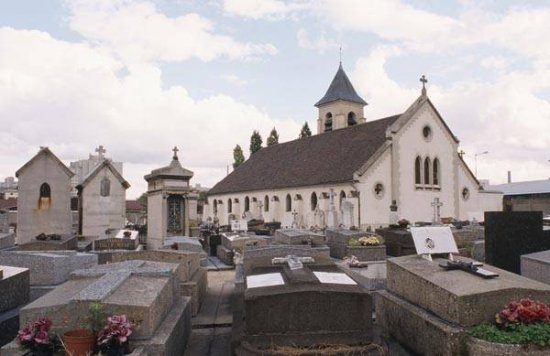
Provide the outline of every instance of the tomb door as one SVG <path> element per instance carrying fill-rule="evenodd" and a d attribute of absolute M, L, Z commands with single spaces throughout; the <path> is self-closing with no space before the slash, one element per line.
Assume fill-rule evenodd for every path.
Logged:
<path fill-rule="evenodd" d="M 167 227 L 167 232 L 173 234 L 183 234 L 185 229 L 185 222 L 184 218 L 185 202 L 181 195 L 170 195 L 167 200 L 167 207 L 168 211 L 167 218 L 168 216 Z"/>

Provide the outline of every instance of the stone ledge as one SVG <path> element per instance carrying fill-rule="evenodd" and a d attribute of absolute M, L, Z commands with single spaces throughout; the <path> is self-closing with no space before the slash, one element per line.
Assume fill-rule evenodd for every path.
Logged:
<path fill-rule="evenodd" d="M 454 325 L 445 321 L 430 313 L 384 290 L 374 293 L 376 316 L 376 323 L 385 329 L 392 337 L 418 354 L 429 356 L 451 356 L 464 354 L 465 342 L 466 334 L 463 328 Z"/>

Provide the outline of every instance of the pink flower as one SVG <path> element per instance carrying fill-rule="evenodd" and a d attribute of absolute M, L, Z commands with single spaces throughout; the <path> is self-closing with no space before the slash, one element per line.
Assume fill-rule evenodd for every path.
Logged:
<path fill-rule="evenodd" d="M 34 341 L 38 344 L 48 344 L 49 342 L 49 337 L 47 332 L 45 331 L 40 331 L 36 333 L 34 337 Z"/>
<path fill-rule="evenodd" d="M 36 330 L 43 331 L 48 331 L 52 325 L 52 321 L 46 318 L 40 318 L 33 323 L 33 325 Z"/>
<path fill-rule="evenodd" d="M 32 330 L 30 325 L 26 325 L 23 329 L 19 330 L 17 335 L 17 339 L 20 343 L 23 342 L 27 342 L 32 340 Z"/>

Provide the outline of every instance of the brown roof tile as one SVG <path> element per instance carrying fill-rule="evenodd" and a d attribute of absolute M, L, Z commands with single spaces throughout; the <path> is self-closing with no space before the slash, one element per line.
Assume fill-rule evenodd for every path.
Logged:
<path fill-rule="evenodd" d="M 349 182 L 353 180 L 353 175 L 376 151 L 385 141 L 385 130 L 398 119 L 400 115 L 390 117 L 334 131 L 263 148 L 217 184 L 210 190 L 208 194 L 218 194 L 304 186 Z"/>

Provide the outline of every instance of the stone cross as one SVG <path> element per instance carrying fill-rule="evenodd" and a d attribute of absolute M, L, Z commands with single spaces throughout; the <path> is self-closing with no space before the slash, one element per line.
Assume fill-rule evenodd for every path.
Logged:
<path fill-rule="evenodd" d="M 97 152 L 99 158 L 103 158 L 104 157 L 104 153 L 106 153 L 106 151 L 102 145 L 99 145 L 99 147 L 95 149 L 95 152 Z"/>
<path fill-rule="evenodd" d="M 434 209 L 434 212 L 433 223 L 438 224 L 439 224 L 441 220 L 440 217 L 440 207 L 443 206 L 443 203 L 439 201 L 439 199 L 437 196 L 431 204 L 431 205 Z"/>
<path fill-rule="evenodd" d="M 334 191 L 331 187 L 329 195 L 330 200 L 329 201 L 331 206 L 334 206 L 334 197 L 336 196 L 336 192 L 335 194 Z"/>
<path fill-rule="evenodd" d="M 257 204 L 257 206 L 259 210 L 259 215 L 260 221 L 263 217 L 262 216 L 262 209 L 264 205 L 263 204 L 260 200 Z"/>
<path fill-rule="evenodd" d="M 459 155 L 462 159 L 463 157 L 465 154 L 466 153 L 462 150 L 458 152 Z"/>
<path fill-rule="evenodd" d="M 298 214 L 295 209 L 292 213 L 293 217 L 292 226 L 292 228 L 297 228 L 298 224 L 297 219 Z"/>
<path fill-rule="evenodd" d="M 422 89 L 422 95 L 426 96 L 425 95 L 427 94 L 426 87 L 427 86 L 425 86 L 428 81 L 426 77 L 424 76 L 426 75 L 422 75 L 420 79 L 420 83 L 421 81 L 423 86 Z"/>
<path fill-rule="evenodd" d="M 75 279 L 98 278 L 98 279 L 80 291 L 73 299 L 84 301 L 94 301 L 98 302 L 109 296 L 110 294 L 132 275 L 153 276 L 157 276 L 161 275 L 170 276 L 173 270 L 168 267 L 144 267 L 147 261 L 137 260 L 132 260 L 113 264 L 108 264 L 89 269 L 78 270 L 71 272 L 71 279 Z"/>
<path fill-rule="evenodd" d="M 178 146 L 173 146 L 175 147 L 171 150 L 174 152 L 173 158 L 174 160 L 178 160 L 177 152 L 180 150 L 176 147 Z"/>
<path fill-rule="evenodd" d="M 294 255 L 288 255 L 285 257 L 276 257 L 272 259 L 272 264 L 275 265 L 281 264 L 288 263 L 289 268 L 292 270 L 298 269 L 302 269 L 303 267 L 303 263 L 311 263 L 315 262 L 314 258 L 310 257 L 298 257 Z"/>

